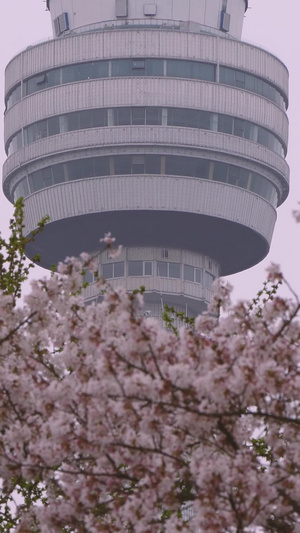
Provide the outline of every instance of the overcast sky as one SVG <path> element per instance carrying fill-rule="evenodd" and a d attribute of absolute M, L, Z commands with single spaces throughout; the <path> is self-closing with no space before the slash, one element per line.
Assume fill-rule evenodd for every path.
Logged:
<path fill-rule="evenodd" d="M 240 274 L 228 278 L 235 288 L 234 295 L 235 299 L 252 298 L 260 287 L 265 278 L 265 270 L 271 261 L 280 263 L 286 277 L 295 290 L 300 294 L 300 225 L 295 223 L 292 216 L 292 210 L 296 208 L 300 197 L 300 143 L 298 139 L 300 130 L 300 98 L 299 94 L 300 76 L 299 61 L 300 39 L 299 23 L 300 19 L 300 0 L 249 0 L 249 7 L 245 19 L 243 39 L 254 44 L 261 46 L 276 55 L 285 62 L 290 72 L 290 104 L 289 108 L 290 136 L 288 155 L 287 159 L 291 169 L 291 191 L 288 200 L 277 210 L 278 218 L 270 252 L 267 258 L 257 266 Z M 32 44 L 51 37 L 50 15 L 46 10 L 45 0 L 1 0 L 0 9 L 0 71 L 1 75 L 0 86 L 0 101 L 3 102 L 4 74 L 5 66 L 11 58 L 23 49 Z M 0 213 L 0 229 L 3 234 L 7 235 L 8 220 L 12 212 L 12 208 L 4 196 L 1 188 Z M 2 126 L 0 140 L 0 160 L 2 165 L 5 159 L 3 144 Z M 41 275 L 44 271 L 36 268 L 35 276 Z"/>

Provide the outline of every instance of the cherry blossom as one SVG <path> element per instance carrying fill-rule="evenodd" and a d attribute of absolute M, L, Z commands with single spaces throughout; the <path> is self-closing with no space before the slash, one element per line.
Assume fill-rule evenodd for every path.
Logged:
<path fill-rule="evenodd" d="M 277 294 L 277 284 L 285 282 L 277 266 L 269 270 L 270 281 L 253 301 L 230 305 L 230 287 L 221 281 L 217 283 L 211 308 L 191 325 L 185 325 L 176 332 L 167 330 L 152 318 L 143 316 L 143 298 L 140 293 L 128 294 L 121 288 L 114 289 L 101 278 L 96 282 L 104 297 L 101 302 L 85 306 L 82 290 L 82 271 L 93 267 L 93 261 L 86 253 L 78 259 L 70 258 L 48 279 L 35 280 L 22 304 L 16 302 L 16 295 L 3 290 L 0 296 L 0 476 L 3 481 L 0 509 L 3 531 L 54 533 L 59 532 L 89 533 L 108 532 L 160 533 L 189 532 L 300 532 L 300 343 L 299 302 L 295 296 L 285 300 Z"/>

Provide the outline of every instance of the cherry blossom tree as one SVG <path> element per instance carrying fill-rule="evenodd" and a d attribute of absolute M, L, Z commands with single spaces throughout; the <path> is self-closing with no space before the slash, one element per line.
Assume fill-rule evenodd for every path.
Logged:
<path fill-rule="evenodd" d="M 103 302 L 85 306 L 82 291 L 83 269 L 96 269 L 92 259 L 84 253 L 80 259 L 67 259 L 50 278 L 34 281 L 22 304 L 18 303 L 19 290 L 8 290 L 14 283 L 2 284 L 0 300 L 0 476 L 3 480 L 0 502 L 0 530 L 21 533 L 69 533 L 127 532 L 131 533 L 218 532 L 300 532 L 300 347 L 299 298 L 292 294 L 290 299 L 279 297 L 277 287 L 285 280 L 275 264 L 269 269 L 268 280 L 260 294 L 251 303 L 230 304 L 230 287 L 221 281 L 216 284 L 213 302 L 208 312 L 178 330 L 163 328 L 153 318 L 144 318 L 142 290 L 128 295 L 122 288 L 114 290 L 100 277 L 97 283 L 103 294 Z M 108 236 L 105 241 L 110 248 L 113 240 Z M 14 286 L 19 287 L 19 277 Z"/>

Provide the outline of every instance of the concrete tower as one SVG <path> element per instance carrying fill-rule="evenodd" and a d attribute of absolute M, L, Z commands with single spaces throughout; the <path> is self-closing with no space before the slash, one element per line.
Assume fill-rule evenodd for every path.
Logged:
<path fill-rule="evenodd" d="M 268 252 L 276 218 L 276 209 L 287 197 L 289 169 L 285 161 L 288 133 L 287 109 L 288 75 L 286 67 L 272 54 L 240 40 L 248 0 L 62 0 L 47 0 L 47 6 L 51 15 L 54 39 L 29 47 L 10 62 L 6 71 L 5 143 L 8 157 L 4 165 L 4 192 L 11 202 L 21 196 L 25 198 L 26 234 L 30 233 L 46 213 L 51 219 L 45 230 L 28 250 L 28 254 L 41 253 L 42 265 L 47 268 L 68 255 L 77 255 L 82 251 L 97 253 L 100 274 L 130 290 L 146 285 L 146 307 L 155 316 L 160 315 L 162 302 L 193 315 L 203 311 L 210 299 L 212 282 L 215 277 L 235 273 L 250 267 L 264 258 Z M 109 230 L 124 247 L 121 255 L 113 261 L 100 247 L 99 238 Z M 91 300 L 98 296 L 92 283 L 87 290 L 87 298 Z"/>

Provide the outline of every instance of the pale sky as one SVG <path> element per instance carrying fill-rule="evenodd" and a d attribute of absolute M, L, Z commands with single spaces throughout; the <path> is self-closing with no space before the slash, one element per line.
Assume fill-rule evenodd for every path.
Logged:
<path fill-rule="evenodd" d="M 250 9 L 246 13 L 243 35 L 244 40 L 260 46 L 275 54 L 286 64 L 290 72 L 290 104 L 289 108 L 290 136 L 288 155 L 287 159 L 291 172 L 291 190 L 288 200 L 277 211 L 278 218 L 269 255 L 265 260 L 255 267 L 244 272 L 227 278 L 234 286 L 234 299 L 252 298 L 260 288 L 266 276 L 265 270 L 271 261 L 281 264 L 284 274 L 296 292 L 300 295 L 300 225 L 294 222 L 292 212 L 300 201 L 300 141 L 300 100 L 299 96 L 300 74 L 299 64 L 300 34 L 299 26 L 300 16 L 300 0 L 249 0 Z M 50 15 L 46 10 L 45 0 L 2 0 L 0 7 L 0 99 L 3 111 L 4 69 L 9 60 L 20 51 L 28 46 L 51 37 Z M 13 210 L 0 189 L 0 231 L 7 236 L 8 220 Z M 0 139 L 0 160 L 2 165 L 6 157 L 3 146 L 2 125 Z M 46 271 L 36 268 L 34 272 L 35 277 L 41 276 Z"/>

